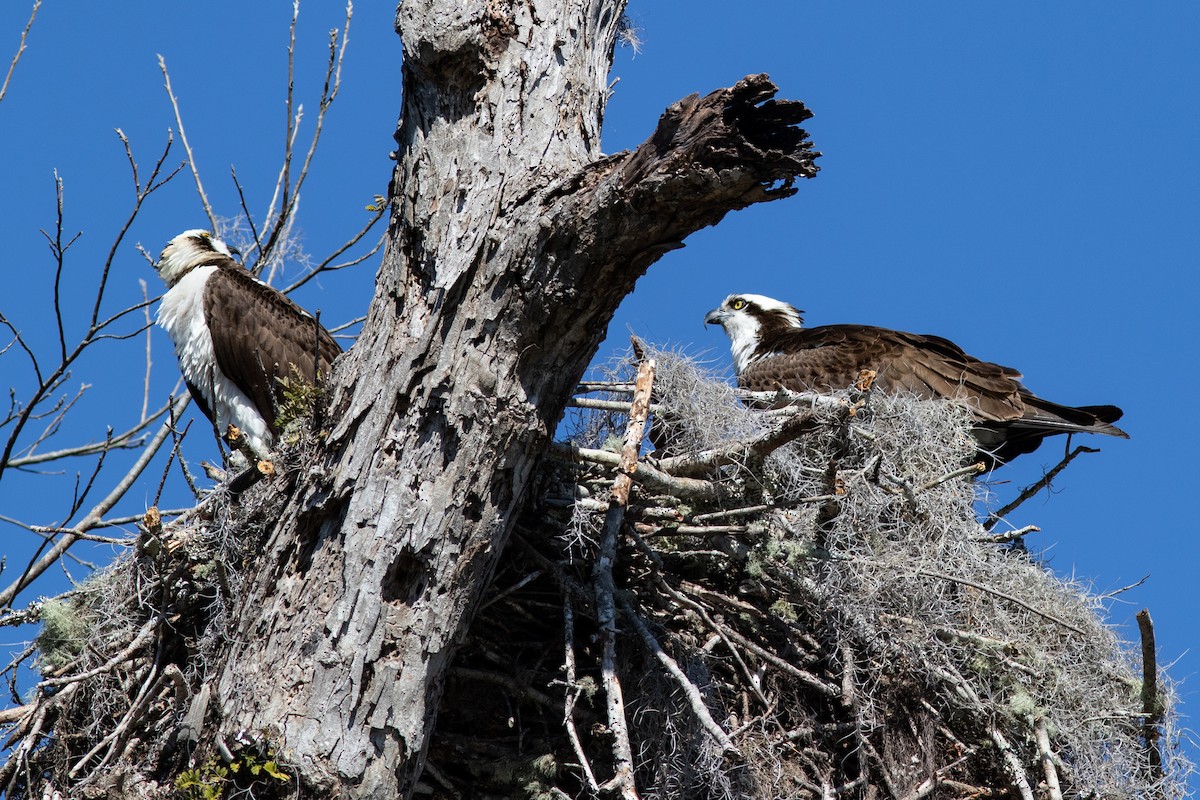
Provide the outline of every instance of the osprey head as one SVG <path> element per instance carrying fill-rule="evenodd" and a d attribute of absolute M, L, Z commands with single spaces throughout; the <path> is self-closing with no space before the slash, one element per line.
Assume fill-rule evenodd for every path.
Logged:
<path fill-rule="evenodd" d="M 720 324 L 730 338 L 735 371 L 740 374 L 755 360 L 769 354 L 757 352 L 760 343 L 766 338 L 766 334 L 802 328 L 801 311 L 786 303 L 757 294 L 730 294 L 719 307 L 708 312 L 703 320 L 707 324 Z"/>
<path fill-rule="evenodd" d="M 162 252 L 155 268 L 169 288 L 173 286 L 191 270 L 197 267 L 217 263 L 224 258 L 232 259 L 238 251 L 214 236 L 211 232 L 200 229 L 192 229 L 179 234 L 168 243 Z"/>

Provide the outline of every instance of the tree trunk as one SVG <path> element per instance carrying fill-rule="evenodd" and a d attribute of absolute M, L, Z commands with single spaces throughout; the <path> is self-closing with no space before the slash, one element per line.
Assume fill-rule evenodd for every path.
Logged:
<path fill-rule="evenodd" d="M 403 101 L 387 248 L 362 336 L 335 369 L 328 459 L 310 469 L 265 546 L 220 675 L 217 696 L 222 736 L 260 741 L 300 768 L 309 789 L 336 797 L 409 797 L 420 770 L 443 678 L 565 402 L 592 357 L 619 302 L 653 261 L 732 209 L 792 194 L 792 179 L 816 173 L 804 132 L 795 126 L 809 115 L 799 103 L 771 101 L 775 87 L 762 75 L 701 98 L 693 95 L 668 108 L 652 137 L 635 151 L 604 157 L 598 150 L 607 79 L 623 6 L 619 0 L 568 0 L 535 3 L 421 0 L 401 3 L 396 24 L 404 44 Z"/>

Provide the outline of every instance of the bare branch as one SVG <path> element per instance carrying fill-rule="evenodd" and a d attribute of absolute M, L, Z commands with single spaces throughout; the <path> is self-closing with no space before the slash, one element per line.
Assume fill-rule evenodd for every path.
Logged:
<path fill-rule="evenodd" d="M 20 332 L 8 318 L 0 311 L 0 323 L 7 327 L 14 336 L 14 342 L 17 343 L 26 354 L 29 359 L 36 378 L 41 385 L 45 383 L 36 355 L 26 343 Z"/>
<path fill-rule="evenodd" d="M 150 387 L 152 362 L 152 339 L 151 335 L 152 323 L 150 315 L 148 289 L 145 280 L 139 279 L 139 284 L 143 298 L 146 340 L 145 353 L 145 367 L 143 391 L 143 401 L 139 419 L 143 422 L 147 420 L 148 405 L 151 391 Z"/>
<path fill-rule="evenodd" d="M 0 515 L 0 520 L 11 525 L 24 529 L 41 537 L 46 544 L 56 535 L 64 531 L 62 528 L 47 526 L 33 525 L 11 517 Z M 86 562 L 67 551 L 63 556 L 82 566 L 89 566 Z M 95 537 L 97 541 L 108 537 Z M 79 538 L 88 538 L 84 536 Z"/>
<path fill-rule="evenodd" d="M 569 402 L 570 407 L 585 409 L 589 409 L 622 412 L 627 412 L 629 407 L 629 403 L 625 401 L 596 399 L 597 398 L 577 397 L 573 397 Z M 657 413 L 660 407 L 652 403 L 649 409 L 652 414 Z"/>
<path fill-rule="evenodd" d="M 132 639 L 127 646 L 107 660 L 104 664 L 90 670 L 80 673 L 74 673 L 58 678 L 49 678 L 44 680 L 39 684 L 39 688 L 46 688 L 62 686 L 83 681 L 100 674 L 111 671 L 114 667 L 127 661 L 144 644 L 150 640 L 158 626 L 159 619 L 155 617 L 147 621 Z"/>
<path fill-rule="evenodd" d="M 634 392 L 635 388 L 632 384 L 624 382 L 614 381 L 585 381 L 578 384 L 575 391 L 576 394 L 581 394 L 595 392 L 599 392 L 618 393 L 630 395 Z"/>
<path fill-rule="evenodd" d="M 657 467 L 677 477 L 693 476 L 723 465 L 742 463 L 752 457 L 763 457 L 816 427 L 816 420 L 810 411 L 803 409 L 795 409 L 794 413 L 788 415 L 783 421 L 751 440 L 736 442 L 702 452 L 658 460 Z"/>
<path fill-rule="evenodd" d="M 573 749 L 579 762 L 588 786 L 594 795 L 599 793 L 599 786 L 580 740 L 574 721 L 574 707 L 581 691 L 576 683 L 576 666 L 574 636 L 574 610 L 569 591 L 563 593 L 563 603 L 565 694 L 564 709 L 564 725 Z"/>
<path fill-rule="evenodd" d="M 358 265 L 374 255 L 381 249 L 383 242 L 382 236 L 371 250 L 361 256 L 340 264 L 330 265 L 333 261 L 363 238 L 382 217 L 385 209 L 380 209 L 371 217 L 366 226 L 304 276 L 282 290 L 284 294 L 289 294 L 302 286 L 323 272 L 333 272 Z"/>
<path fill-rule="evenodd" d="M 678 602 L 696 612 L 714 633 L 721 638 L 735 659 L 750 685 L 754 685 L 749 668 L 735 646 L 732 639 L 736 639 L 739 644 L 770 663 L 799 678 L 828 697 L 838 697 L 838 689 L 761 647 L 724 624 L 716 622 L 703 605 L 670 586 L 660 575 L 656 580 L 656 584 Z M 763 705 L 768 706 L 769 702 L 756 685 L 755 692 Z"/>
<path fill-rule="evenodd" d="M 0 102 L 4 99 L 16 67 L 26 48 L 26 40 L 38 13 L 42 0 L 35 0 L 30 16 L 26 25 L 21 34 L 18 48 L 11 61 L 3 82 L 0 86 Z"/>
<path fill-rule="evenodd" d="M 123 144 L 135 185 L 135 202 L 125 222 L 114 239 L 101 271 L 101 278 L 96 292 L 89 333 L 92 337 L 119 315 L 102 324 L 98 323 L 101 306 L 112 265 L 119 247 L 139 214 L 143 204 L 148 197 L 172 179 L 182 168 L 182 164 L 159 180 L 173 143 L 173 137 L 169 132 L 165 146 L 145 184 L 140 183 L 137 176 L 137 167 L 128 140 L 118 128 L 117 133 Z"/>
<path fill-rule="evenodd" d="M 1024 527 L 1010 531 L 978 537 L 974 540 L 977 542 L 999 544 L 1004 544 L 1021 540 L 1027 535 L 1031 533 L 1040 532 L 1041 528 L 1036 525 L 1026 525 Z"/>
<path fill-rule="evenodd" d="M 139 435 L 168 411 L 171 404 L 167 404 L 157 410 L 152 414 L 145 417 L 133 427 L 102 442 L 94 442 L 50 452 L 14 458 L 8 462 L 8 466 L 18 468 L 74 457 L 94 455 L 110 449 L 130 449 L 141 446 L 144 440 Z"/>
<path fill-rule="evenodd" d="M 172 427 L 169 421 L 163 423 L 156 434 L 147 444 L 138 460 L 96 506 L 39 559 L 29 564 L 19 578 L 0 591 L 0 608 L 9 608 L 17 595 L 43 573 L 83 534 L 100 523 L 103 517 L 128 490 L 144 470 L 171 432 Z M 184 395 L 175 399 L 171 407 L 171 417 L 178 417 L 190 401 L 190 395 Z"/>
<path fill-rule="evenodd" d="M 56 202 L 56 218 L 55 235 L 52 237 L 43 230 L 41 232 L 48 241 L 56 263 L 53 293 L 53 299 L 61 357 L 64 362 L 67 357 L 67 352 L 61 305 L 61 282 L 66 252 L 82 234 L 76 233 L 67 243 L 63 243 L 63 205 L 64 195 L 62 178 L 55 169 L 54 175 Z"/>
<path fill-rule="evenodd" d="M 239 201 L 243 215 L 250 227 L 255 252 L 261 252 L 262 248 L 262 242 L 258 231 L 253 219 L 253 216 L 248 208 L 244 192 L 236 173 L 236 168 L 231 165 L 231 176 L 239 197 Z"/>
<path fill-rule="evenodd" d="M 688 699 L 690 706 L 704 728 L 720 747 L 723 752 L 738 752 L 733 744 L 728 735 L 712 718 L 697 687 L 687 677 L 674 659 L 665 651 L 641 618 L 628 603 L 621 602 L 622 609 L 633 624 L 648 649 L 680 685 Z"/>
<path fill-rule="evenodd" d="M 1103 593 L 1098 597 L 1104 600 L 1111 599 L 1142 585 L 1150 578 L 1150 574 L 1146 574 L 1141 578 L 1134 582 Z"/>
<path fill-rule="evenodd" d="M 1021 761 L 1007 740 L 998 729 L 994 728 L 990 732 L 991 738 L 1002 756 L 1014 788 L 1019 794 L 1022 800 L 1035 800 L 1033 792 Z"/>
<path fill-rule="evenodd" d="M 160 53 L 157 58 L 165 83 L 165 88 L 172 106 L 182 142 L 187 156 L 187 162 L 193 175 L 198 194 L 213 231 L 218 230 L 218 221 L 206 194 L 191 147 L 186 134 L 178 102 L 171 85 L 170 77 L 164 57 Z"/>
<path fill-rule="evenodd" d="M 1016 605 L 1036 615 L 1061 626 L 1076 633 L 1084 634 L 1083 630 L 1059 617 L 1046 611 L 1036 608 L 1023 600 L 1010 594 L 966 578 L 928 570 L 919 570 L 918 574 L 969 586 L 985 593 L 993 595 Z"/>
<path fill-rule="evenodd" d="M 640 461 L 634 476 L 638 482 L 657 491 L 662 491 L 684 497 L 712 499 L 720 496 L 719 486 L 710 481 L 692 478 L 676 478 L 658 469 L 646 461 Z M 590 448 L 582 448 L 562 443 L 553 443 L 552 451 L 566 458 L 591 461 L 595 463 L 611 466 L 618 466 L 622 457 L 609 451 Z"/>
<path fill-rule="evenodd" d="M 303 111 L 302 106 L 292 115 L 293 99 L 295 34 L 299 3 L 295 1 L 289 36 L 287 105 L 289 117 L 284 162 L 279 179 L 282 195 L 279 216 L 275 221 L 256 271 L 261 271 L 264 259 L 269 261 L 272 249 L 284 238 L 292 223 L 303 186 L 321 138 L 326 113 L 336 98 L 340 88 L 343 63 L 349 39 L 349 31 L 353 13 L 352 2 L 347 2 L 344 25 L 340 38 L 337 28 L 329 32 L 329 55 L 321 97 L 319 101 L 314 130 L 309 147 L 294 183 L 291 183 L 291 166 L 294 145 Z"/>
<path fill-rule="evenodd" d="M 115 756 L 119 756 L 131 730 L 144 715 L 149 702 L 163 694 L 162 689 L 169 683 L 168 690 L 173 689 L 183 678 L 181 671 L 173 664 L 168 664 L 160 675 L 157 662 L 145 669 L 141 687 L 133 702 L 117 726 L 105 736 L 72 767 L 68 775 L 73 778 L 97 755 L 107 748 L 107 752 L 94 769 L 100 770 Z"/>
<path fill-rule="evenodd" d="M 294 112 L 295 56 L 295 36 L 300 4 L 298 0 L 293 0 L 292 18 L 289 27 L 289 40 L 287 52 L 287 85 L 285 97 L 285 107 L 286 119 L 284 156 L 275 188 L 264 219 L 264 224 L 268 226 L 265 245 L 260 248 L 252 271 L 258 276 L 271 260 L 272 254 L 285 228 L 289 223 L 288 214 L 290 207 L 290 174 L 294 144 L 303 110 Z M 281 204 L 277 217 L 275 211 L 277 201 Z"/>
<path fill-rule="evenodd" d="M 997 511 L 990 514 L 984 525 L 985 530 L 990 530 L 1006 516 L 1032 497 L 1036 496 L 1042 489 L 1048 487 L 1052 482 L 1066 467 L 1072 461 L 1082 453 L 1095 453 L 1100 451 L 1082 445 L 1070 450 L 1070 436 L 1068 436 L 1068 450 L 1061 461 L 1044 475 L 1041 479 L 1027 487 L 1012 501 Z"/>
<path fill-rule="evenodd" d="M 56 194 L 58 201 L 57 233 L 53 237 L 46 235 L 57 262 L 54 302 L 58 321 L 61 358 L 56 368 L 47 376 L 42 374 L 35 357 L 13 325 L 0 314 L 0 319 L 14 334 L 33 362 L 38 384 L 30 398 L 15 416 L 15 422 L 0 456 L 0 477 L 8 466 L 25 426 L 38 415 L 38 408 L 47 397 L 57 390 L 68 374 L 69 367 L 89 348 L 98 341 L 105 339 L 122 339 L 139 333 L 120 335 L 104 332 L 112 323 L 133 311 L 145 307 L 143 302 L 121 311 L 100 323 L 99 317 L 109 274 L 119 246 L 139 213 L 146 198 L 172 178 L 178 169 L 158 181 L 172 142 L 170 137 L 148 180 L 143 186 L 136 177 L 137 169 L 124 136 L 117 131 L 125 146 L 135 176 L 136 198 L 129 216 L 115 238 L 104 263 L 94 302 L 89 328 L 73 349 L 67 351 L 58 303 L 58 287 L 63 267 L 63 257 L 75 238 L 65 243 L 62 238 L 62 183 L 56 178 Z"/>
<path fill-rule="evenodd" d="M 1054 755 L 1051 749 L 1047 725 L 1044 716 L 1039 716 L 1034 720 L 1035 737 L 1045 777 L 1049 800 L 1063 800 L 1063 797 Z"/>
<path fill-rule="evenodd" d="M 367 316 L 364 315 L 356 317 L 338 326 L 332 327 L 328 329 L 331 334 L 337 334 L 365 321 L 366 317 Z M 336 338 L 347 339 L 354 338 L 348 335 L 343 336 L 336 336 Z"/>
<path fill-rule="evenodd" d="M 65 396 L 59 399 L 48 412 L 31 415 L 31 420 L 39 420 L 51 417 L 42 431 L 33 442 L 22 449 L 25 454 L 32 454 L 36 447 L 56 433 L 61 425 L 62 420 L 70 409 L 75 406 L 91 386 L 90 384 L 81 384 L 75 395 L 70 400 L 66 400 Z M 9 466 L 17 466 L 11 462 Z M 21 460 L 17 458 L 13 462 Z"/>

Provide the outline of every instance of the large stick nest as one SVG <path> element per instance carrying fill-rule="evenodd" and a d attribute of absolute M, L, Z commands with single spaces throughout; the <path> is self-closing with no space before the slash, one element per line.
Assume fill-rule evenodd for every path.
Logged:
<path fill-rule="evenodd" d="M 1100 600 L 979 524 L 968 415 L 957 406 L 875 394 L 864 386 L 834 397 L 794 399 L 773 411 L 751 410 L 732 390 L 684 358 L 657 351 L 650 433 L 658 450 L 618 466 L 623 436 L 627 459 L 643 439 L 626 390 L 610 382 L 578 401 L 573 442 L 555 445 L 448 678 L 420 792 L 437 797 L 833 798 L 838 797 L 1135 797 L 1153 800 L 1183 796 L 1189 765 L 1177 752 L 1171 685 L 1143 665 L 1104 623 Z M 39 797 L 52 785 L 69 796 L 218 797 L 305 797 L 304 783 L 269 742 L 221 742 L 211 735 L 219 701 L 209 694 L 253 558 L 302 468 L 318 463 L 311 441 L 280 457 L 280 474 L 233 499 L 221 489 L 198 510 L 161 529 L 149 518 L 135 549 L 67 598 L 22 612 L 43 622 L 39 688 L 8 718 L 10 757 L 0 776 L 9 798 Z"/>
<path fill-rule="evenodd" d="M 583 411 L 573 448 L 559 447 L 543 475 L 542 491 L 520 525 L 449 684 L 431 757 L 430 786 L 438 795 L 506 796 L 518 789 L 532 796 L 594 796 L 596 790 L 646 798 L 921 797 L 1181 797 L 1189 766 L 1174 747 L 1171 687 L 1142 674 L 1140 661 L 1105 624 L 1102 603 L 1081 584 L 1060 577 L 978 521 L 969 415 L 959 406 L 857 391 L 766 412 L 748 409 L 729 388 L 686 359 L 656 351 L 652 434 L 657 451 L 637 464 L 612 566 L 617 609 L 614 673 L 606 682 L 603 580 L 606 515 L 611 523 L 616 453 L 628 414 Z M 619 737 L 628 735 L 634 773 L 622 779 Z M 619 687 L 628 734 L 613 715 L 610 693 Z"/>

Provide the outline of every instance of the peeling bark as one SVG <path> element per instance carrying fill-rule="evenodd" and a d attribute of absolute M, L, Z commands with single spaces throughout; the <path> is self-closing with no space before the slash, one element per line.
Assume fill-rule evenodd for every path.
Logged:
<path fill-rule="evenodd" d="M 649 265 L 697 229 L 716 223 L 729 211 L 792 194 L 794 179 L 816 174 L 806 135 L 796 126 L 810 115 L 800 103 L 774 100 L 775 88 L 762 74 L 702 97 L 693 95 L 667 108 L 652 136 L 636 150 L 605 157 L 598 150 L 608 71 L 623 3 L 606 0 L 519 3 L 423 1 L 401 3 L 396 23 L 404 45 L 404 88 L 388 245 L 361 338 L 335 369 L 329 458 L 306 478 L 266 544 L 219 679 L 215 698 L 222 736 L 262 742 L 299 767 L 309 790 L 347 799 L 410 796 L 417 780 L 447 668 L 508 534 L 532 473 L 576 382 L 592 357 L 619 302 Z"/>

